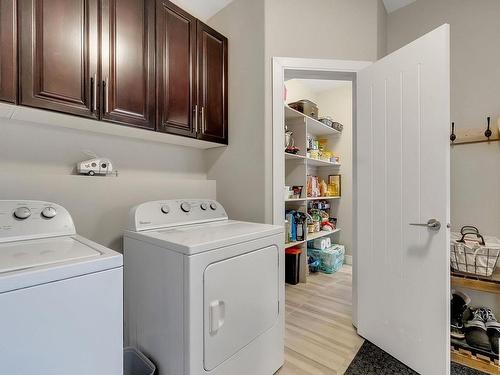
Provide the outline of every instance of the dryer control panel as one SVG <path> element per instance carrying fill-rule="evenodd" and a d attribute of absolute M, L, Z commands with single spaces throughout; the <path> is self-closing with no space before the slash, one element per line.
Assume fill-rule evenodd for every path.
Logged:
<path fill-rule="evenodd" d="M 28 200 L 26 201 L 4 200 L 0 200 L 0 242 L 7 242 L 27 239 L 31 239 L 75 234 L 75 229 L 73 221 L 68 211 L 63 207 L 54 203 L 49 202 Z"/>
<path fill-rule="evenodd" d="M 214 200 L 206 199 L 180 199 L 176 200 L 170 200 L 146 202 L 131 209 L 129 220 L 129 230 L 134 231 L 140 231 L 152 229 L 166 228 L 176 226 L 216 221 L 227 220 L 228 218 L 224 208 L 221 204 Z"/>

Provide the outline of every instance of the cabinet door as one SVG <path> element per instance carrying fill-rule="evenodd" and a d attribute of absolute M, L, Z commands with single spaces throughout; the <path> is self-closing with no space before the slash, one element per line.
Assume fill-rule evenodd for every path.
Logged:
<path fill-rule="evenodd" d="M 17 78 L 16 45 L 16 4 L 16 0 L 1 0 L 0 3 L 0 85 L 0 100 L 16 103 L 17 94 Z"/>
<path fill-rule="evenodd" d="M 150 129 L 155 129 L 155 101 L 154 40 L 155 0 L 102 0 L 102 40 L 101 69 L 102 73 L 101 86 L 102 96 L 101 119 Z"/>
<path fill-rule="evenodd" d="M 217 32 L 198 20 L 198 35 L 197 40 L 198 46 L 197 50 L 198 56 L 198 102 L 201 111 L 200 118 L 200 128 L 198 132 L 198 138 L 209 141 L 228 144 L 228 136 L 227 79 L 227 53 L 228 47 L 227 38 Z"/>
<path fill-rule="evenodd" d="M 96 107 L 97 81 L 98 11 L 97 0 L 24 0 L 19 2 L 20 21 L 20 100 L 21 104 L 89 117 L 98 117 Z"/>
<path fill-rule="evenodd" d="M 195 122 L 198 117 L 196 111 L 195 57 L 196 51 L 196 19 L 168 1 L 158 0 L 156 13 L 157 21 L 157 45 L 156 49 L 157 55 L 157 130 L 165 132 L 196 137 L 196 129 Z"/>

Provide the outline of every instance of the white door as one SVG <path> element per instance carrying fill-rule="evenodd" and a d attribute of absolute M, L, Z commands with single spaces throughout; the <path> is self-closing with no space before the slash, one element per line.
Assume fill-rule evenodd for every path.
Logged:
<path fill-rule="evenodd" d="M 450 175 L 449 158 L 450 90 L 449 25 L 444 25 L 359 72 L 357 79 L 357 174 L 358 196 L 357 208 L 358 316 L 358 333 L 422 375 L 448 375 L 450 370 L 449 321 L 450 280 L 449 269 L 449 247 Z M 433 221 L 427 226 L 430 219 L 438 220 L 442 226 L 438 229 Z"/>
<path fill-rule="evenodd" d="M 269 329 L 274 326 L 278 318 L 279 302 L 279 286 L 278 247 L 271 246 L 239 256 L 214 263 L 208 266 L 204 273 L 204 297 L 205 301 L 204 322 L 204 369 L 210 371 L 235 354 Z"/>

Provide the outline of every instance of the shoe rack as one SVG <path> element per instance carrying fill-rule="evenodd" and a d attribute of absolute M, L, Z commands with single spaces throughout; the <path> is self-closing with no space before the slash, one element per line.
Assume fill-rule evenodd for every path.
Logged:
<path fill-rule="evenodd" d="M 451 357 L 452 361 L 460 364 L 483 372 L 489 374 L 500 374 L 500 366 L 498 356 L 497 358 L 465 344 L 461 341 L 456 341 L 452 339 L 451 350 Z M 456 272 L 452 272 L 451 277 L 451 283 L 452 287 L 464 288 L 481 292 L 490 293 L 500 295 L 500 266 L 491 277 L 487 277 L 468 275 Z"/>

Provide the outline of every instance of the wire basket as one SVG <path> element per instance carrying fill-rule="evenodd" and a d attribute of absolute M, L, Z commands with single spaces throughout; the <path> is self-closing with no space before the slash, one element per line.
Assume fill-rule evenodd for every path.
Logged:
<path fill-rule="evenodd" d="M 450 258 L 452 270 L 476 276 L 484 276 L 489 277 L 494 273 L 500 254 L 500 241 L 494 237 L 483 237 L 477 228 L 472 226 L 464 226 L 459 233 L 451 233 L 451 247 Z"/>

